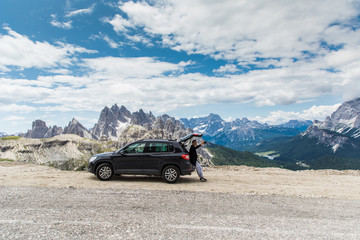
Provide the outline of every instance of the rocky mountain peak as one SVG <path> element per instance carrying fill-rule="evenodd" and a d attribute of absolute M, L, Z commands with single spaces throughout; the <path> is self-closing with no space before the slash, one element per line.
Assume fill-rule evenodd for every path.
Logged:
<path fill-rule="evenodd" d="M 311 136 L 315 136 L 320 134 L 313 130 L 316 129 L 323 130 L 327 130 L 353 137 L 358 137 L 360 130 L 360 98 L 354 100 L 346 102 L 339 106 L 339 108 L 329 116 L 327 117 L 324 122 L 318 121 L 314 121 L 314 125 L 318 128 L 309 128 L 305 134 L 309 134 Z"/>
<path fill-rule="evenodd" d="M 28 131 L 25 135 L 25 137 L 30 138 L 44 138 L 45 134 L 47 133 L 49 129 L 44 121 L 43 121 L 39 119 L 34 121 L 33 121 L 32 125 L 32 129 Z"/>
<path fill-rule="evenodd" d="M 352 128 L 360 128 L 360 98 L 354 100 L 343 103 L 332 115 L 325 120 L 324 124 L 324 128 L 329 128 L 330 126 L 333 130 L 337 130 L 340 128 L 345 128 L 343 127 Z"/>
<path fill-rule="evenodd" d="M 77 121 L 74 117 L 69 124 L 74 125 L 80 124 L 81 125 L 78 120 Z"/>
<path fill-rule="evenodd" d="M 154 123 L 153 129 L 163 129 L 165 125 L 165 124 L 164 120 L 160 117 L 159 118 L 158 117 Z"/>
<path fill-rule="evenodd" d="M 302 135 L 302 137 L 307 137 L 315 139 L 321 144 L 325 146 L 331 147 L 333 153 L 336 153 L 346 145 L 350 145 L 353 147 L 357 148 L 355 143 L 356 139 L 360 137 L 360 98 L 343 103 L 336 111 L 326 118 L 324 122 L 319 121 L 315 121 Z"/>
<path fill-rule="evenodd" d="M 74 117 L 64 129 L 63 134 L 74 134 L 83 137 L 93 139 L 97 139 L 97 137 L 91 134 L 89 130 L 86 128 L 78 121 L 77 121 Z"/>
<path fill-rule="evenodd" d="M 210 113 L 208 117 L 208 120 L 211 121 L 223 121 L 223 120 L 218 114 Z"/>
<path fill-rule="evenodd" d="M 110 138 L 115 140 L 127 126 L 129 126 L 132 118 L 132 114 L 123 106 L 119 107 L 116 103 L 110 108 L 106 106 L 101 112 L 98 123 L 96 123 L 91 131 L 92 134 L 98 138 L 102 137 L 102 136 Z"/>
<path fill-rule="evenodd" d="M 151 117 L 153 117 L 153 115 L 149 113 L 150 114 L 146 114 L 141 108 L 139 111 L 133 113 L 132 116 L 131 123 L 133 124 L 142 126 L 147 123 L 154 124 L 152 123 L 156 120 L 155 119 Z"/>

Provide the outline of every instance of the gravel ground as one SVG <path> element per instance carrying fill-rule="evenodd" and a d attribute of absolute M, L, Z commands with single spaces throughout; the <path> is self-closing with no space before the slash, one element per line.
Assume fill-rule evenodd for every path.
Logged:
<path fill-rule="evenodd" d="M 57 188 L 26 186 L 19 187 L 13 186 L 0 186 L 0 239 L 7 239 L 360 239 L 360 200 L 325 198 L 310 198 L 274 195 L 251 195 L 223 193 L 119 189 L 87 189 L 70 187 L 64 188 Z"/>

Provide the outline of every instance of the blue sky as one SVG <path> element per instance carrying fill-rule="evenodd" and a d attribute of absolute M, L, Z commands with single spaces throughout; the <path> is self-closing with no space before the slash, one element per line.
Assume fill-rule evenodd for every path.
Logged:
<path fill-rule="evenodd" d="M 205 0 L 138 1 L 38 0 L 34 1 L 16 0 L 1 0 L 0 5 L 0 81 L 1 85 L 0 106 L 0 131 L 9 133 L 24 132 L 30 128 L 33 120 L 42 119 L 49 125 L 65 126 L 75 116 L 86 128 L 93 126 L 104 106 L 124 105 L 131 111 L 142 109 L 158 115 L 166 113 L 178 118 L 200 116 L 217 113 L 225 119 L 231 119 L 247 117 L 261 122 L 280 123 L 293 119 L 322 120 L 329 115 L 343 102 L 360 96 L 360 1 L 319 1 L 274 1 L 258 0 L 254 1 L 234 0 L 219 1 Z"/>

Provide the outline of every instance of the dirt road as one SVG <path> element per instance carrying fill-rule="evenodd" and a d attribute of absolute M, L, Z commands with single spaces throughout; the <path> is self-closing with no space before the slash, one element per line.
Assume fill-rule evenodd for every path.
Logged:
<path fill-rule="evenodd" d="M 195 172 L 190 176 L 182 176 L 177 184 L 165 184 L 160 177 L 136 176 L 127 176 L 115 177 L 112 181 L 106 182 L 99 181 L 94 175 L 87 172 L 61 171 L 57 169 L 39 165 L 15 163 L 11 162 L 0 162 L 0 186 L 32 186 L 58 188 L 71 186 L 77 188 L 118 189 L 170 190 L 185 191 L 196 191 L 230 193 L 252 195 L 256 194 L 261 195 L 282 195 L 287 196 L 341 198 L 342 199 L 356 199 L 360 200 L 360 171 L 336 171 L 332 170 L 312 171 L 293 171 L 275 168 L 258 168 L 242 166 L 238 167 L 224 167 L 204 168 L 204 174 L 208 181 L 207 183 L 200 182 Z"/>
<path fill-rule="evenodd" d="M 295 172 L 278 169 L 260 169 L 244 167 L 207 168 L 205 173 L 209 181 L 202 184 L 195 175 L 183 177 L 179 183 L 174 185 L 164 183 L 160 178 L 126 176 L 117 178 L 109 182 L 99 182 L 91 173 L 81 172 L 65 172 L 42 166 L 2 162 L 0 166 L 0 239 L 360 239 L 360 221 L 359 172 L 317 171 Z"/>

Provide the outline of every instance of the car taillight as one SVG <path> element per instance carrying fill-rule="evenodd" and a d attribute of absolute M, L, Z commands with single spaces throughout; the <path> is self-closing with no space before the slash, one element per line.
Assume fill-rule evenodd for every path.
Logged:
<path fill-rule="evenodd" d="M 183 153 L 182 158 L 186 160 L 190 160 L 190 158 L 188 154 L 184 154 Z"/>

